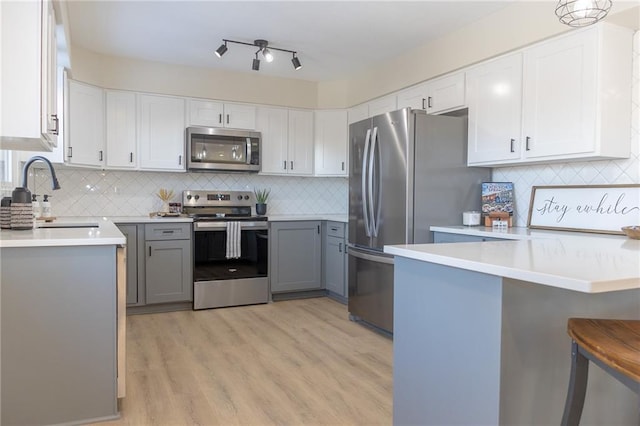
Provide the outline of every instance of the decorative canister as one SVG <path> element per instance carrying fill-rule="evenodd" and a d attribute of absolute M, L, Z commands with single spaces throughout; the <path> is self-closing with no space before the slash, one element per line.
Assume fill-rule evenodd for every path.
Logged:
<path fill-rule="evenodd" d="M 0 229 L 11 229 L 11 197 L 3 197 L 0 203 Z"/>
<path fill-rule="evenodd" d="M 463 225 L 470 226 L 475 226 L 480 225 L 481 217 L 481 213 L 478 211 L 466 211 L 464 212 L 463 213 Z"/>
<path fill-rule="evenodd" d="M 27 188 L 21 187 L 16 187 L 12 193 L 11 207 L 11 229 L 18 230 L 23 230 L 32 229 L 34 226 L 33 210 L 31 200 L 31 193 Z"/>

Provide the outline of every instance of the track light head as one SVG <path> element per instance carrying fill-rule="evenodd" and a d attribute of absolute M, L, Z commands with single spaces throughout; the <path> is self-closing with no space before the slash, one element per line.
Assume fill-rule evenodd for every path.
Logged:
<path fill-rule="evenodd" d="M 300 61 L 298 57 L 296 57 L 295 53 L 293 54 L 292 63 L 295 70 L 299 70 L 302 66 Z"/>
<path fill-rule="evenodd" d="M 252 70 L 257 71 L 259 71 L 260 67 L 260 61 L 258 58 L 258 53 L 260 50 L 257 51 L 255 55 L 255 59 L 253 59 L 252 66 Z"/>
<path fill-rule="evenodd" d="M 220 58 L 225 54 L 228 49 L 226 44 L 228 43 L 225 40 L 224 44 L 220 45 L 220 46 L 215 52 L 216 55 Z"/>
<path fill-rule="evenodd" d="M 269 49 L 265 47 L 266 48 L 262 49 L 262 54 L 265 60 L 270 63 L 271 62 L 273 61 L 274 57 L 272 53 Z"/>

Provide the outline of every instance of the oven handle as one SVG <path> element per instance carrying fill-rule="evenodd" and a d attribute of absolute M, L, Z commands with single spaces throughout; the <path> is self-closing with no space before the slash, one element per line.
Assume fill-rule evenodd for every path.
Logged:
<path fill-rule="evenodd" d="M 194 231 L 220 230 L 226 230 L 227 226 L 227 222 L 222 221 L 218 222 L 208 222 L 205 221 L 201 222 L 194 222 Z M 268 230 L 268 222 L 264 221 L 239 221 L 241 230 Z"/>

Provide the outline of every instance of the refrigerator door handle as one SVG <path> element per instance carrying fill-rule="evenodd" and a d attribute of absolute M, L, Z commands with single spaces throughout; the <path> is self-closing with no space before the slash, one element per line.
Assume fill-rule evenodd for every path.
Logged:
<path fill-rule="evenodd" d="M 367 132 L 365 138 L 365 143 L 363 155 L 362 168 L 362 208 L 364 221 L 365 231 L 367 237 L 371 237 L 371 234 L 368 209 L 366 187 L 367 175 L 367 159 L 369 152 L 369 148 L 371 133 L 371 129 L 367 129 Z"/>
<path fill-rule="evenodd" d="M 394 257 L 388 257 L 386 256 L 369 254 L 363 251 L 361 251 L 354 247 L 348 246 L 347 254 L 354 257 L 361 259 L 381 263 L 394 265 Z"/>
<path fill-rule="evenodd" d="M 375 170 L 374 165 L 375 152 L 377 139 L 378 128 L 377 126 L 373 128 L 373 132 L 371 138 L 371 146 L 369 152 L 368 179 L 368 207 L 370 216 L 370 220 L 371 228 L 370 232 L 374 237 L 377 236 L 376 229 L 377 228 L 376 219 L 374 214 L 373 191 L 373 178 Z"/>
<path fill-rule="evenodd" d="M 380 151 L 378 145 L 378 137 L 376 132 L 371 151 L 372 165 L 371 179 L 377 183 L 377 189 L 375 192 L 375 198 L 371 195 L 373 201 L 370 206 L 372 219 L 372 233 L 374 237 L 378 237 L 379 226 L 380 224 L 380 219 L 382 191 L 382 185 L 380 180 L 381 176 L 381 164 Z M 374 193 L 372 184 L 372 194 Z"/>

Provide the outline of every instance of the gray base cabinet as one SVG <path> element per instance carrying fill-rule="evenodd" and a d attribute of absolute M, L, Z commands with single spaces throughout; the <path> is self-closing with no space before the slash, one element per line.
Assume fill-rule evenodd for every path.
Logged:
<path fill-rule="evenodd" d="M 476 236 L 459 234 L 448 233 L 444 232 L 433 232 L 433 243 L 450 243 L 473 242 L 499 241 L 504 239 L 497 238 Z"/>
<path fill-rule="evenodd" d="M 324 245 L 324 281 L 326 290 L 342 297 L 347 297 L 346 286 L 346 249 L 344 235 L 345 237 L 345 223 L 335 222 L 328 221 L 326 225 Z"/>
<path fill-rule="evenodd" d="M 270 269 L 269 273 L 272 293 L 316 290 L 322 288 L 322 275 L 321 271 L 322 251 L 321 221 L 298 221 L 294 222 L 271 222 L 270 227 Z"/>
<path fill-rule="evenodd" d="M 146 284 L 145 295 L 146 304 L 189 301 L 193 300 L 192 295 L 193 282 L 192 277 L 192 265 L 190 224 L 180 223 L 160 223 L 162 224 L 145 225 L 145 280 Z"/>

